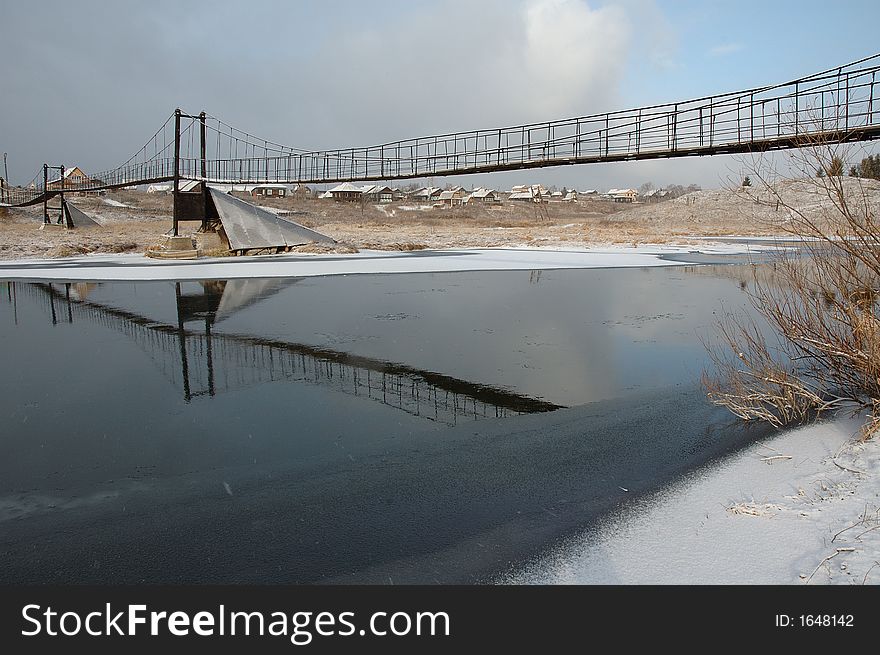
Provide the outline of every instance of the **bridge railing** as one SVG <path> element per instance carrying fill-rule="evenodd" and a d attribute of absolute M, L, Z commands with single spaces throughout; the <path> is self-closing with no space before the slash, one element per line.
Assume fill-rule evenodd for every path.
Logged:
<path fill-rule="evenodd" d="M 351 180 L 383 180 L 436 176 L 579 163 L 760 150 L 808 144 L 813 137 L 848 138 L 870 128 L 880 128 L 880 115 L 875 97 L 878 65 L 852 70 L 844 68 L 781 85 L 675 103 L 571 119 L 488 130 L 479 130 L 405 140 L 367 147 L 290 153 L 244 158 L 219 158 L 207 162 L 206 171 L 202 176 L 198 157 L 180 161 L 183 176 L 211 181 L 272 182 L 333 182 Z"/>
<path fill-rule="evenodd" d="M 569 164 L 756 151 L 804 146 L 817 139 L 846 140 L 880 138 L 880 111 L 876 97 L 880 54 L 858 62 L 786 83 L 685 101 L 547 122 L 422 137 L 363 147 L 305 151 L 269 142 L 231 128 L 214 117 L 179 115 L 174 140 L 180 153 L 176 158 L 169 151 L 173 145 L 162 131 L 170 126 L 170 118 L 148 144 L 124 166 L 77 181 L 63 180 L 64 191 L 89 191 L 184 178 L 222 183 L 322 183 L 348 181 L 378 181 L 543 167 Z M 4 189 L 8 204 L 34 203 L 58 192 L 58 181 L 44 186 L 41 178 L 29 188 Z M 190 143 L 183 150 L 179 117 L 191 120 L 184 133 Z M 200 148 L 194 141 L 197 125 L 201 126 Z M 210 129 L 216 143 L 207 143 L 205 129 Z"/>

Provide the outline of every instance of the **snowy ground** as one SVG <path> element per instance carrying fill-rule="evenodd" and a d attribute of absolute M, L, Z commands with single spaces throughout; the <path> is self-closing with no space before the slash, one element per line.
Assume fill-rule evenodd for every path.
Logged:
<path fill-rule="evenodd" d="M 862 422 L 844 418 L 789 431 L 689 475 L 686 479 L 651 496 L 637 500 L 592 531 L 562 545 L 529 566 L 504 577 L 501 583 L 585 584 L 880 584 L 880 441 L 859 442 L 853 438 Z"/>
<path fill-rule="evenodd" d="M 0 279 L 93 280 L 194 280 L 257 277 L 302 277 L 330 275 L 501 270 L 535 270 L 660 266 L 681 265 L 689 262 L 664 260 L 663 255 L 686 255 L 697 251 L 684 247 L 656 245 L 652 246 L 557 250 L 545 249 L 475 249 L 425 250 L 413 252 L 364 251 L 354 254 L 338 254 L 318 255 L 302 254 L 247 257 L 205 258 L 197 260 L 157 260 L 138 255 L 96 255 L 55 259 L 28 259 L 0 262 Z M 698 251 L 704 254 L 742 254 L 759 250 L 747 244 L 707 244 Z M 773 245 L 761 246 L 760 250 L 773 250 Z"/>

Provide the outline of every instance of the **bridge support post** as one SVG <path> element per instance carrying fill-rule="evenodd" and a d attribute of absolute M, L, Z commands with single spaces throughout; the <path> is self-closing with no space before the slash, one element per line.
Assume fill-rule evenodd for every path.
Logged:
<path fill-rule="evenodd" d="M 44 163 L 43 170 L 43 207 L 44 211 L 43 222 L 45 225 L 50 223 L 48 211 L 48 165 Z"/>
<path fill-rule="evenodd" d="M 65 174 L 65 169 L 62 164 L 60 167 L 60 177 L 59 181 L 60 185 L 60 195 L 59 193 L 60 202 L 59 217 L 58 215 L 57 223 L 61 225 L 66 225 L 64 213 L 64 196 Z"/>
<path fill-rule="evenodd" d="M 181 111 L 178 107 L 175 111 L 175 131 L 174 154 L 173 189 L 172 193 L 173 201 L 173 225 L 172 236 L 179 236 L 178 229 L 178 223 L 180 216 L 180 203 L 179 199 L 180 177 L 180 131 Z"/>
<path fill-rule="evenodd" d="M 202 206 L 207 207 L 208 198 L 207 179 L 207 160 L 206 137 L 206 112 L 202 111 L 199 115 L 200 127 L 200 148 L 201 170 L 200 170 L 202 181 L 201 187 L 202 197 Z M 201 229 L 203 232 L 207 230 L 207 212 L 204 212 Z"/>

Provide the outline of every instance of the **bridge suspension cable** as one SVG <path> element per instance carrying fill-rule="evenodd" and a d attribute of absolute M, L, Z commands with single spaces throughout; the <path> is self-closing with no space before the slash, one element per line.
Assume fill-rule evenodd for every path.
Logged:
<path fill-rule="evenodd" d="M 751 152 L 803 147 L 818 142 L 866 141 L 880 137 L 877 76 L 880 71 L 880 53 L 789 82 L 676 102 L 552 121 L 418 137 L 368 146 L 308 150 L 257 137 L 210 115 L 181 114 L 181 129 L 175 132 L 173 114 L 143 147 L 120 167 L 62 183 L 65 191 L 96 190 L 173 180 L 176 172 L 180 178 L 225 184 L 288 183 L 330 183 L 346 181 L 383 181 L 593 163 Z M 35 204 L 56 193 L 57 183 L 43 190 L 39 174 L 29 186 L 4 189 L 7 205 Z M 174 157 L 175 144 L 179 145 L 179 156 Z"/>

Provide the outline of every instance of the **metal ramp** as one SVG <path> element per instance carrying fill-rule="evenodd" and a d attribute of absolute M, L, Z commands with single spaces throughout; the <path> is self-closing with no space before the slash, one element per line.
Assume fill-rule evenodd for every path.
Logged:
<path fill-rule="evenodd" d="M 218 190 L 208 187 L 209 193 L 229 243 L 229 248 L 234 251 L 265 250 L 282 251 L 293 247 L 310 243 L 336 244 L 335 240 L 325 235 L 278 216 L 273 213 Z"/>
<path fill-rule="evenodd" d="M 86 228 L 101 227 L 101 224 L 96 221 L 81 210 L 68 201 L 64 201 L 64 211 L 67 228 Z"/>

